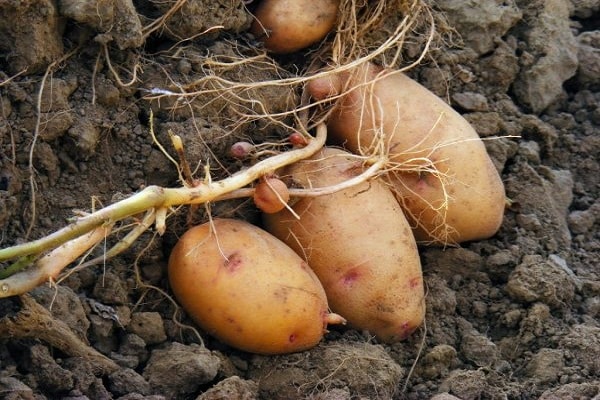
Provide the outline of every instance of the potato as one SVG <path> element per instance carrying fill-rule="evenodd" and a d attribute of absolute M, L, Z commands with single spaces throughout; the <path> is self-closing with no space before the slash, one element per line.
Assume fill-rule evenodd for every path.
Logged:
<path fill-rule="evenodd" d="M 352 152 L 367 152 L 380 140 L 384 140 L 390 159 L 390 179 L 401 203 L 406 212 L 418 241 L 443 245 L 487 238 L 495 234 L 501 225 L 505 203 L 504 186 L 478 134 L 464 118 L 434 94 L 402 73 L 382 69 L 366 62 L 348 73 L 315 80 L 307 87 L 314 98 L 321 99 L 341 92 L 343 87 L 356 87 L 341 98 L 328 122 L 329 134 L 338 143 L 342 143 Z"/>
<path fill-rule="evenodd" d="M 279 179 L 274 177 L 265 177 L 256 185 L 253 197 L 254 204 L 263 212 L 268 213 L 274 213 L 279 211 L 285 207 L 290 197 L 287 185 Z"/>
<path fill-rule="evenodd" d="M 303 198 L 290 205 L 300 218 L 295 218 L 287 208 L 276 214 L 263 214 L 263 221 L 266 229 L 281 239 L 303 256 L 319 278 L 325 289 L 332 311 L 341 315 L 356 329 L 367 330 L 383 341 L 390 342 L 404 339 L 422 323 L 425 311 L 423 282 L 420 261 L 416 244 L 410 228 L 393 194 L 381 180 L 373 180 L 333 194 L 310 198 Z M 290 175 L 295 185 L 303 187 L 321 187 L 333 185 L 358 175 L 362 169 L 362 163 L 348 153 L 338 149 L 326 148 L 312 158 L 299 162 L 287 168 L 284 173 Z"/>
<path fill-rule="evenodd" d="M 195 322 L 210 334 L 227 344 L 238 349 L 258 354 L 276 354 L 300 351 L 315 346 L 322 338 L 328 322 L 342 322 L 341 317 L 329 313 L 326 297 L 322 286 L 308 265 L 291 249 L 270 234 L 248 223 L 230 219 L 213 219 L 213 227 L 208 223 L 191 228 L 179 239 L 170 256 L 168 270 L 170 283 L 177 300 Z"/>
<path fill-rule="evenodd" d="M 294 0 L 263 0 L 258 6 L 254 13 L 256 18 L 253 23 L 250 30 L 258 39 L 263 41 L 266 49 L 274 53 L 291 53 L 307 47 L 324 38 L 335 25 L 340 0 L 308 0 L 304 1 Z"/>

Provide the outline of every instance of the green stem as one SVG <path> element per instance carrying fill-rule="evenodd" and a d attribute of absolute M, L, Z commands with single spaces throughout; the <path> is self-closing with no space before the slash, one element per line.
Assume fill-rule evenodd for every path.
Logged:
<path fill-rule="evenodd" d="M 16 261 L 4 269 L 0 271 L 0 280 L 4 279 L 25 268 L 32 264 L 37 257 L 34 255 L 27 255 L 29 256 L 24 256 L 20 258 Z"/>

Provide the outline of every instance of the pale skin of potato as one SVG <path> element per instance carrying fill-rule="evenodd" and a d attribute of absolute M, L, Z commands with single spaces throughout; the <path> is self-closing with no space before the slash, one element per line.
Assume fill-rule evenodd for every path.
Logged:
<path fill-rule="evenodd" d="M 295 252 L 279 240 L 261 229 L 245 222 L 231 219 L 214 219 L 214 232 L 208 223 L 191 228 L 180 239 L 172 251 L 169 261 L 169 280 L 173 291 L 179 303 L 195 322 L 208 333 L 235 348 L 257 354 L 276 354 L 296 352 L 313 347 L 321 340 L 328 322 L 343 322 L 338 316 L 329 313 L 326 296 L 322 286 L 312 270 Z"/>
<path fill-rule="evenodd" d="M 283 54 L 294 52 L 307 47 L 323 39 L 334 26 L 336 21 L 339 4 L 339 0 L 262 0 L 254 12 L 255 18 L 250 30 L 258 40 L 263 41 L 265 48 L 271 52 Z"/>
<path fill-rule="evenodd" d="M 299 221 L 287 209 L 275 214 L 263 214 L 263 220 L 266 229 L 303 255 L 322 283 L 328 298 L 332 311 L 344 317 L 353 328 L 369 331 L 383 341 L 393 342 L 407 338 L 422 323 L 425 310 L 423 280 L 417 247 L 410 228 L 394 196 L 385 184 L 377 179 L 333 194 L 310 198 L 303 198 L 290 205 L 300 217 Z M 335 184 L 359 174 L 362 168 L 361 162 L 349 157 L 347 152 L 338 149 L 326 148 L 311 159 L 299 162 L 286 169 L 284 177 L 291 177 L 295 185 L 303 187 L 322 187 Z"/>
<path fill-rule="evenodd" d="M 504 186 L 478 134 L 464 118 L 434 94 L 402 73 L 382 69 L 371 64 L 363 64 L 351 72 L 310 82 L 309 89 L 314 98 L 321 99 L 340 93 L 345 84 L 349 87 L 368 82 L 341 98 L 328 122 L 330 137 L 353 152 L 367 152 L 378 137 L 383 137 L 389 155 L 391 172 L 389 178 L 413 228 L 418 242 L 446 245 L 492 237 L 498 230 L 502 221 L 505 204 Z"/>

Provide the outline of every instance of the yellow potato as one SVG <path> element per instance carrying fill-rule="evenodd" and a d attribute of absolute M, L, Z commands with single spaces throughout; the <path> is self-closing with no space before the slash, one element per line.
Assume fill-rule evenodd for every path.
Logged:
<path fill-rule="evenodd" d="M 300 351 L 315 346 L 322 338 L 328 322 L 344 322 L 338 315 L 328 313 L 328 305 L 323 288 L 311 269 L 295 252 L 279 240 L 261 229 L 245 222 L 228 219 L 214 219 L 212 230 L 210 222 L 191 228 L 180 239 L 172 251 L 169 261 L 169 282 L 178 301 L 194 321 L 211 335 L 238 349 L 258 354 L 276 354 Z"/>
<path fill-rule="evenodd" d="M 291 53 L 307 47 L 324 38 L 335 25 L 340 0 L 262 0 L 253 14 L 256 18 L 251 27 L 251 31 L 259 40 L 263 41 L 266 49 L 274 53 Z"/>
<path fill-rule="evenodd" d="M 341 315 L 355 328 L 368 331 L 384 341 L 391 342 L 404 339 L 421 324 L 424 316 L 424 293 L 421 266 L 416 244 L 409 226 L 393 194 L 385 184 L 377 179 L 333 194 L 310 198 L 303 198 L 290 205 L 300 218 L 295 218 L 287 208 L 276 214 L 264 214 L 263 219 L 266 229 L 281 239 L 303 256 L 319 278 L 325 289 L 332 311 Z M 357 175 L 362 171 L 362 163 L 343 150 L 326 148 L 311 159 L 302 161 L 287 168 L 283 173 L 290 176 L 295 186 L 308 187 L 325 187 L 344 181 Z"/>
<path fill-rule="evenodd" d="M 328 122 L 330 136 L 353 152 L 369 152 L 378 141 L 383 140 L 388 151 L 393 171 L 389 175 L 392 184 L 412 226 L 418 241 L 445 245 L 486 238 L 495 234 L 501 225 L 505 203 L 504 185 L 477 133 L 464 118 L 434 94 L 402 73 L 382 69 L 366 62 L 348 73 L 315 80 L 308 85 L 313 98 L 322 99 L 341 92 L 343 87 L 357 87 L 341 98 Z"/>

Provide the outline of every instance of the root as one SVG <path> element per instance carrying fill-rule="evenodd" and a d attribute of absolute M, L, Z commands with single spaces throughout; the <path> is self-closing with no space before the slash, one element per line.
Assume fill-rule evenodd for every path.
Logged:
<path fill-rule="evenodd" d="M 72 357 L 81 357 L 89 360 L 98 373 L 105 375 L 115 371 L 120 368 L 115 362 L 97 351 L 83 341 L 71 330 L 67 324 L 53 317 L 47 309 L 39 304 L 29 295 L 24 295 L 19 298 L 21 305 L 20 311 L 15 316 L 4 316 L 0 321 L 0 338 L 9 339 L 37 338 L 56 348 Z"/>
<path fill-rule="evenodd" d="M 33 163 L 35 147 L 40 134 L 42 101 L 42 97 L 47 78 L 56 64 L 56 62 L 52 62 L 46 70 L 42 78 L 36 101 L 36 121 L 32 140 L 29 151 L 28 160 L 30 195 L 30 221 L 25 236 L 27 238 L 29 237 L 34 226 L 37 217 L 36 213 L 37 209 L 36 204 L 36 194 L 35 171 Z"/>
<path fill-rule="evenodd" d="M 33 267 L 23 270 L 23 265 L 19 265 L 18 272 L 0 280 L 0 298 L 25 293 L 48 279 L 53 279 L 74 260 L 109 234 L 114 223 L 121 221 L 141 213 L 145 213 L 143 220 L 112 248 L 99 257 L 80 264 L 79 269 L 105 261 L 125 250 L 144 232 L 154 224 L 159 232 L 164 228 L 166 213 L 169 208 L 184 205 L 208 204 L 212 201 L 244 195 L 248 195 L 253 192 L 243 188 L 263 176 L 271 174 L 278 169 L 311 156 L 323 147 L 326 137 L 326 129 L 324 125 L 319 125 L 316 137 L 311 139 L 306 146 L 269 157 L 248 168 L 220 181 L 213 182 L 207 172 L 203 183 L 193 187 L 167 188 L 150 186 L 138 193 L 92 213 L 78 218 L 70 225 L 43 238 L 0 250 L 0 261 L 21 258 L 21 264 L 26 264 L 45 252 L 51 250 L 48 254 L 38 260 Z M 365 181 L 377 175 L 379 170 L 385 165 L 387 159 L 383 157 L 375 160 L 364 173 L 347 181 L 330 187 L 313 189 L 291 190 L 291 195 L 306 196 L 314 196 L 327 194 L 344 189 Z"/>
<path fill-rule="evenodd" d="M 42 110 L 42 103 L 45 85 L 48 78 L 52 73 L 56 67 L 68 59 L 79 51 L 79 47 L 76 48 L 62 56 L 61 58 L 51 63 L 46 69 L 41 81 L 39 90 L 37 94 L 36 103 L 36 121 L 28 156 L 29 181 L 30 189 L 30 211 L 31 211 L 29 224 L 25 236 L 27 238 L 29 237 L 34 227 L 37 218 L 36 195 L 35 168 L 33 164 L 34 154 L 35 147 L 40 134 Z"/>
<path fill-rule="evenodd" d="M 140 65 L 136 62 L 133 67 L 133 72 L 131 73 L 132 77 L 129 82 L 123 82 L 112 64 L 108 47 L 107 43 L 103 43 L 102 46 L 103 46 L 104 56 L 108 67 L 114 78 L 119 86 L 123 88 L 131 86 L 136 83 L 138 79 L 137 75 L 138 69 L 141 69 Z"/>
<path fill-rule="evenodd" d="M 424 317 L 423 322 L 423 327 L 422 331 L 423 331 L 421 340 L 419 344 L 418 350 L 414 360 L 405 379 L 404 383 L 402 387 L 401 393 L 404 394 L 406 393 L 409 383 L 415 371 L 422 354 L 425 348 L 426 343 L 427 331 L 427 327 L 426 320 Z"/>
<path fill-rule="evenodd" d="M 155 31 L 163 28 L 167 20 L 173 16 L 176 12 L 180 10 L 187 1 L 188 0 L 177 0 L 175 4 L 164 14 L 159 18 L 143 28 L 143 38 L 146 39 Z"/>
<path fill-rule="evenodd" d="M 389 0 L 377 2 L 368 2 L 364 0 L 342 0 L 340 6 L 340 18 L 332 44 L 325 43 L 312 57 L 305 70 L 294 76 L 277 65 L 275 61 L 264 53 L 249 56 L 245 53 L 257 50 L 249 48 L 243 49 L 241 44 L 236 45 L 238 54 L 208 55 L 197 68 L 204 71 L 201 77 L 188 83 L 177 82 L 168 74 L 165 79 L 173 83 L 167 87 L 149 89 L 143 99 L 154 102 L 165 101 L 173 110 L 184 106 L 200 109 L 210 107 L 211 111 L 222 104 L 232 116 L 220 116 L 231 120 L 220 122 L 234 132 L 253 121 L 259 120 L 289 129 L 292 125 L 290 120 L 301 123 L 309 129 L 323 122 L 330 107 L 324 107 L 353 89 L 348 88 L 337 96 L 323 101 L 308 102 L 303 88 L 308 82 L 334 74 L 347 73 L 363 63 L 376 61 L 385 66 L 395 68 L 404 63 L 400 70 L 405 71 L 420 63 L 425 56 L 436 35 L 434 16 L 422 0 Z M 426 25 L 430 28 L 422 44 L 422 52 L 407 64 L 400 56 L 406 38 L 412 34 L 417 26 L 421 27 Z M 275 110 L 269 99 L 273 90 L 289 93 L 291 103 L 282 109 Z M 182 57 L 178 48 L 172 57 Z M 300 100 L 292 100 L 299 93 L 303 93 Z M 373 31 L 377 31 L 379 36 L 373 38 Z M 265 74 L 273 78 L 264 80 Z"/>

